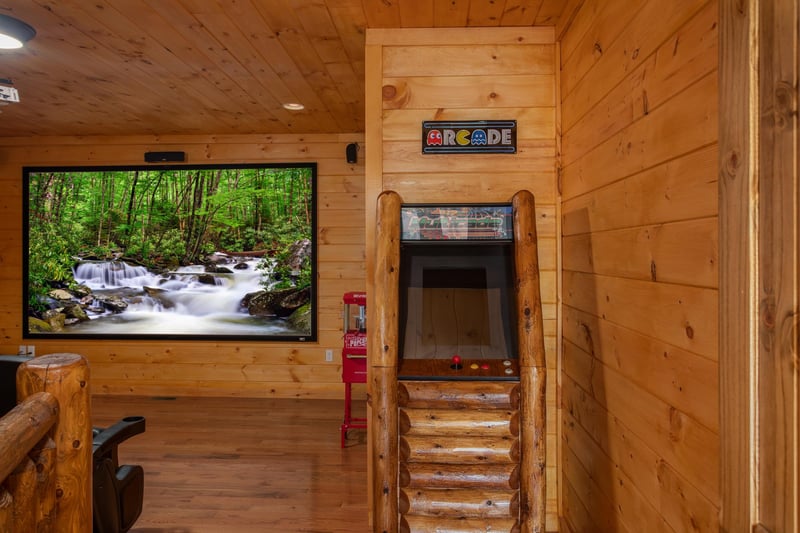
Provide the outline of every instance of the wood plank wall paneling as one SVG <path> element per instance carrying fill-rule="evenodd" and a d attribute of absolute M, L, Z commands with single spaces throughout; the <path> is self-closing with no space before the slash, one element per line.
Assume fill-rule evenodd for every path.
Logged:
<path fill-rule="evenodd" d="M 364 133 L 323 135 L 256 135 L 129 137 L 4 138 L 0 143 L 0 185 L 5 192 L 0 204 L 4 214 L 0 219 L 0 287 L 5 295 L 0 305 L 0 351 L 14 354 L 21 340 L 22 283 L 21 274 L 22 197 L 21 168 L 26 165 L 142 164 L 144 151 L 185 150 L 188 161 L 208 163 L 317 161 L 318 165 L 318 343 L 255 342 L 135 341 L 122 343 L 99 340 L 36 340 L 36 353 L 75 352 L 85 355 L 91 363 L 93 391 L 101 393 L 170 396 L 217 396 L 342 398 L 341 369 L 341 297 L 344 292 L 365 289 L 365 256 L 364 163 L 346 164 L 345 145 L 353 141 L 364 145 Z M 334 362 L 325 362 L 325 349 L 334 349 Z M 355 386 L 354 395 L 364 398 L 365 386 Z"/>
<path fill-rule="evenodd" d="M 535 194 L 544 324 L 548 374 L 547 393 L 547 529 L 558 529 L 557 502 L 557 419 L 558 250 L 556 217 L 559 199 L 556 183 L 556 47 L 553 28 L 480 29 L 402 30 L 369 30 L 367 36 L 367 136 L 380 142 L 371 143 L 366 180 L 366 208 L 374 210 L 376 197 L 383 190 L 396 190 L 406 202 L 506 202 L 517 190 L 528 189 Z M 454 155 L 422 155 L 420 149 L 421 121 L 428 120 L 510 119 L 518 120 L 518 154 Z M 372 224 L 368 224 L 367 251 L 372 248 Z"/>
<path fill-rule="evenodd" d="M 600 0 L 585 0 L 561 37 L 560 92 L 562 139 L 561 164 L 562 195 L 563 345 L 561 384 L 561 506 L 566 524 L 574 531 L 718 531 L 720 502 L 719 472 L 718 219 L 717 181 L 718 99 L 717 92 L 718 0 L 604 2 Z"/>

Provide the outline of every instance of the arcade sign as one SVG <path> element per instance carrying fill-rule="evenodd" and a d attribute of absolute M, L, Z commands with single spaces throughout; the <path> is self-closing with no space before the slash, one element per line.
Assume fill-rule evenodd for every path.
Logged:
<path fill-rule="evenodd" d="M 516 153 L 516 120 L 478 121 L 422 121 L 422 154 L 449 153 Z"/>

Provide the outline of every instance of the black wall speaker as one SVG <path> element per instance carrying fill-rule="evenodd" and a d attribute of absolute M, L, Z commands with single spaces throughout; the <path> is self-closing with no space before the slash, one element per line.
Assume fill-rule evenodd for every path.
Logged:
<path fill-rule="evenodd" d="M 353 164 L 357 163 L 357 159 L 358 145 L 357 143 L 351 143 L 346 146 L 346 159 L 347 163 Z"/>
<path fill-rule="evenodd" d="M 144 152 L 144 161 L 150 163 L 165 162 L 186 162 L 186 153 L 182 151 L 165 151 L 163 152 Z"/>

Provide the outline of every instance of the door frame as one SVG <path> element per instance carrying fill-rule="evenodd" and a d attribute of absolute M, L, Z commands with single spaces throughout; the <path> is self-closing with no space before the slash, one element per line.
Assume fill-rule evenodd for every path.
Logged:
<path fill-rule="evenodd" d="M 798 4 L 791 0 L 720 0 L 720 33 L 719 236 L 720 286 L 720 455 L 721 531 L 787 532 L 798 531 L 798 428 L 798 267 L 800 224 L 798 185 Z"/>

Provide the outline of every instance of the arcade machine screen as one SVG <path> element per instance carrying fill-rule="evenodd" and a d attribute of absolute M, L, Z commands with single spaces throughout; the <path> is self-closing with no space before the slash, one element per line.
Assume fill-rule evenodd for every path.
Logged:
<path fill-rule="evenodd" d="M 400 288 L 400 345 L 399 378 L 404 379 L 431 379 L 480 380 L 514 379 L 518 378 L 514 278 L 513 235 L 511 205 L 451 205 L 437 206 L 405 205 L 401 210 L 402 218 Z"/>

